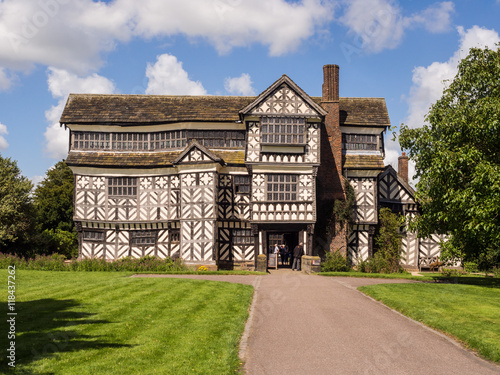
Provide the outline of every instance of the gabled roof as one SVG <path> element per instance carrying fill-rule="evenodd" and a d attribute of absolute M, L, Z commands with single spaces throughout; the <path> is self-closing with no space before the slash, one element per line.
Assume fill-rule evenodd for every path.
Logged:
<path fill-rule="evenodd" d="M 94 94 L 70 94 L 62 115 L 60 119 L 60 124 L 139 125 L 149 125 L 191 121 L 216 122 L 235 122 L 240 121 L 240 113 L 245 113 L 255 107 L 256 103 L 260 103 L 281 84 L 285 83 L 299 95 L 312 108 L 323 116 L 326 112 L 321 106 L 321 97 L 310 97 L 287 76 L 283 76 L 269 88 L 257 97 L 223 96 L 182 96 L 160 95 L 116 95 Z M 340 124 L 346 126 L 391 126 L 384 98 L 340 98 Z"/>
<path fill-rule="evenodd" d="M 277 90 L 284 84 L 285 84 L 294 91 L 298 95 L 311 107 L 320 115 L 323 116 L 327 113 L 319 104 L 315 103 L 311 97 L 307 94 L 294 82 L 288 76 L 284 74 L 281 78 L 276 81 L 256 98 L 244 108 L 240 110 L 240 114 L 244 115 L 252 111 L 256 107 L 262 103 L 271 95 Z"/>
<path fill-rule="evenodd" d="M 397 172 L 391 165 L 387 165 L 384 169 L 384 170 L 378 177 L 379 180 L 383 179 L 387 174 L 391 174 L 394 178 L 396 178 L 398 182 L 407 192 L 411 197 L 413 200 L 415 196 L 415 191 L 408 182 L 405 181 Z"/>
<path fill-rule="evenodd" d="M 184 161 L 189 154 L 198 151 L 197 154 L 199 154 L 199 160 L 195 160 L 193 161 L 200 162 L 214 162 L 221 163 L 225 162 L 218 156 L 199 143 L 194 139 L 180 154 L 173 162 L 173 164 L 178 164 Z M 192 163 L 193 160 L 188 160 L 187 163 Z"/>

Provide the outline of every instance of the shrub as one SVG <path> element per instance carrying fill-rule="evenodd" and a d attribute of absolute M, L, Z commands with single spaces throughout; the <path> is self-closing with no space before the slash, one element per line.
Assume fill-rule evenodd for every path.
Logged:
<path fill-rule="evenodd" d="M 13 265 L 18 269 L 25 269 L 26 267 L 26 263 L 25 259 L 18 256 L 17 255 L 7 254 L 0 253 L 0 269 L 6 269 L 10 266 Z"/>
<path fill-rule="evenodd" d="M 34 258 L 27 260 L 14 255 L 0 253 L 0 268 L 5 269 L 10 265 L 14 265 L 19 269 L 62 271 L 87 271 L 91 272 L 100 271 L 119 271 L 142 272 L 160 272 L 183 271 L 188 269 L 180 259 L 167 258 L 163 259 L 152 256 L 148 256 L 140 258 L 133 258 L 129 257 L 121 258 L 113 262 L 109 262 L 104 259 L 90 259 L 74 260 L 70 262 L 65 262 L 66 257 L 60 254 L 44 255 L 36 255 Z"/>
<path fill-rule="evenodd" d="M 27 269 L 33 270 L 56 271 L 60 271 L 67 270 L 67 266 L 64 262 L 66 258 L 64 255 L 56 254 L 52 254 L 50 255 L 36 255 L 34 259 L 29 259 L 27 263 Z"/>
<path fill-rule="evenodd" d="M 408 273 L 398 264 L 397 266 L 391 261 L 386 258 L 379 253 L 376 253 L 373 257 L 367 258 L 369 259 L 359 261 L 356 268 L 359 272 L 370 273 Z"/>
<path fill-rule="evenodd" d="M 457 277 L 465 275 L 467 275 L 467 272 L 462 270 L 457 269 L 453 269 L 443 268 L 441 271 L 441 275 L 447 277 Z"/>
<path fill-rule="evenodd" d="M 467 273 L 476 272 L 478 271 L 478 265 L 476 262 L 470 261 L 468 262 L 464 262 L 464 269 Z"/>
<path fill-rule="evenodd" d="M 495 278 L 500 278 L 500 267 L 495 267 L 497 268 L 493 268 L 493 274 Z"/>
<path fill-rule="evenodd" d="M 350 271 L 351 268 L 348 260 L 339 250 L 335 250 L 337 251 L 327 253 L 325 261 L 321 264 L 321 268 L 322 272 L 345 272 Z"/>

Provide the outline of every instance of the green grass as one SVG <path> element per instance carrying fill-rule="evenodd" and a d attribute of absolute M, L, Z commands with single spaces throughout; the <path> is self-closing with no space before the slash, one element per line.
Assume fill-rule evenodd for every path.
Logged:
<path fill-rule="evenodd" d="M 382 284 L 362 287 L 358 289 L 409 317 L 441 331 L 457 339 L 486 358 L 496 362 L 500 362 L 500 289 L 491 285 L 485 286 L 444 283 L 413 283 L 409 284 Z M 467 279 L 467 277 L 461 277 L 458 279 Z"/>
<path fill-rule="evenodd" d="M 433 281 L 435 278 L 424 276 L 414 276 L 408 273 L 381 274 L 379 273 L 369 273 L 353 271 L 347 272 L 322 272 L 317 275 L 324 276 L 349 277 L 373 278 L 396 279 L 421 280 L 419 281 Z"/>
<path fill-rule="evenodd" d="M 248 314 L 254 288 L 247 285 L 195 280 L 164 278 L 130 278 L 131 273 L 24 271 L 19 269 L 16 273 L 16 292 L 17 332 L 16 343 L 17 369 L 29 374 L 237 374 L 241 367 L 238 356 L 238 345 Z M 0 276 L 4 281 L 5 291 L 2 295 L 3 311 L 6 318 L 7 284 L 7 270 L 0 270 Z M 0 337 L 1 350 L 8 349 L 6 335 Z M 0 361 L 0 372 L 6 369 L 6 356 L 2 355 Z"/>

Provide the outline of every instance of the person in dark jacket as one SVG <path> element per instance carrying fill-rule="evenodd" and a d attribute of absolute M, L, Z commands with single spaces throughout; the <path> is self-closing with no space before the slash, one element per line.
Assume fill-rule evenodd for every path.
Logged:
<path fill-rule="evenodd" d="M 294 248 L 293 253 L 293 261 L 292 270 L 295 271 L 295 270 L 300 271 L 301 269 L 301 258 L 304 254 L 303 244 L 302 242 Z"/>

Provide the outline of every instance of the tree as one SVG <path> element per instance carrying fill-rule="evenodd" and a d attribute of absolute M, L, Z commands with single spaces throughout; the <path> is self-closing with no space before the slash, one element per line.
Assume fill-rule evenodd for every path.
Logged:
<path fill-rule="evenodd" d="M 73 174 L 71 170 L 64 161 L 57 163 L 54 167 L 48 170 L 46 178 L 36 187 L 34 195 L 34 202 L 37 213 L 37 220 L 42 230 L 58 229 L 66 231 L 72 231 L 74 227 L 73 220 Z"/>
<path fill-rule="evenodd" d="M 419 177 L 416 196 L 422 208 L 422 215 L 417 218 L 416 225 L 421 235 L 428 235 L 435 232 L 450 234 L 450 240 L 446 247 L 450 256 L 462 256 L 464 260 L 476 261 L 483 269 L 499 263 L 500 257 L 500 50 L 471 48 L 468 56 L 460 62 L 457 75 L 438 101 L 431 108 L 426 118 L 429 124 L 417 129 L 411 129 L 402 125 L 399 140 L 402 148 L 408 151 L 409 158 L 415 162 L 416 177 Z"/>
<path fill-rule="evenodd" d="M 18 251 L 21 244 L 25 239 L 26 234 L 29 233 L 32 226 L 32 201 L 30 196 L 33 186 L 30 180 L 22 176 L 16 162 L 8 158 L 3 158 L 0 154 L 0 252 L 11 252 Z"/>
<path fill-rule="evenodd" d="M 48 170 L 46 178 L 35 188 L 34 199 L 38 231 L 38 236 L 34 241 L 37 248 L 37 252 L 48 253 L 59 253 L 71 257 L 76 256 L 77 252 L 77 234 L 74 227 L 73 218 L 73 174 L 71 170 L 64 161 L 57 163 L 54 167 Z"/>

